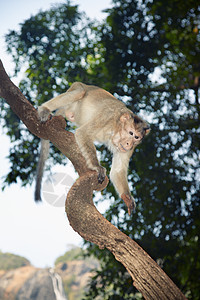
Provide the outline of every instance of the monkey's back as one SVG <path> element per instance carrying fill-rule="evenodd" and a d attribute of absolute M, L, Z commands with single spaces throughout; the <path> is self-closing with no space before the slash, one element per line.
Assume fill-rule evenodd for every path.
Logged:
<path fill-rule="evenodd" d="M 96 121 L 102 122 L 102 126 L 112 115 L 112 119 L 119 116 L 121 111 L 126 111 L 128 110 L 124 103 L 120 101 L 108 92 L 100 88 L 93 86 L 88 86 L 84 85 L 87 87 L 86 92 L 83 98 L 77 101 L 73 106 L 73 110 L 75 117 L 75 121 L 78 126 L 81 126 L 91 121 L 92 120 L 96 119 Z"/>

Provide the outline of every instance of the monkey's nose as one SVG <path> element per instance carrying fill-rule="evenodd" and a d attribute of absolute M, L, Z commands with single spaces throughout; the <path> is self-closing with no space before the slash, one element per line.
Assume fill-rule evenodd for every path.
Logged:
<path fill-rule="evenodd" d="M 132 146 L 130 142 L 128 140 L 125 145 L 126 149 L 126 150 L 130 150 Z"/>

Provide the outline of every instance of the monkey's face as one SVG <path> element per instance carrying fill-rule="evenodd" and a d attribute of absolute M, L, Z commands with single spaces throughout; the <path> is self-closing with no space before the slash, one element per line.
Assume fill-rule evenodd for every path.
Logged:
<path fill-rule="evenodd" d="M 120 118 L 118 126 L 118 130 L 114 135 L 112 140 L 113 144 L 117 149 L 120 152 L 126 152 L 130 150 L 136 145 L 140 143 L 144 137 L 146 135 L 150 132 L 150 128 L 148 124 L 140 118 L 136 116 L 133 117 L 133 116 L 128 113 L 124 113 Z"/>
<path fill-rule="evenodd" d="M 143 137 L 139 131 L 135 130 L 135 128 L 134 127 L 129 125 L 124 128 L 120 128 L 122 129 L 116 133 L 113 137 L 113 141 L 112 139 L 114 145 L 120 153 L 121 152 L 126 152 L 132 149 L 134 145 L 139 144 L 141 141 Z"/>

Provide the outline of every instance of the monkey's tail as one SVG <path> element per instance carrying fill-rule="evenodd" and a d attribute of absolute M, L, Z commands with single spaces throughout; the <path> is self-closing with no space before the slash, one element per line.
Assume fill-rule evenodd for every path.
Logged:
<path fill-rule="evenodd" d="M 48 157 L 49 153 L 50 144 L 49 140 L 47 140 L 41 139 L 41 145 L 39 158 L 37 166 L 36 181 L 35 191 L 34 196 L 34 200 L 37 201 L 35 202 L 43 200 L 41 198 L 41 190 L 42 178 L 43 176 L 45 163 Z"/>

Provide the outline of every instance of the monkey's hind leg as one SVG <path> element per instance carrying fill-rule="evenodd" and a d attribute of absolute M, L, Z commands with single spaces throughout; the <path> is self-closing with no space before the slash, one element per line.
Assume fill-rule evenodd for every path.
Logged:
<path fill-rule="evenodd" d="M 86 92 L 82 85 L 78 85 L 77 89 L 70 89 L 66 92 L 55 97 L 41 105 L 38 109 L 38 113 L 41 120 L 42 117 L 44 120 L 44 114 L 45 116 L 51 112 L 61 108 L 65 108 L 68 109 L 72 103 L 79 100 L 83 98 Z"/>

